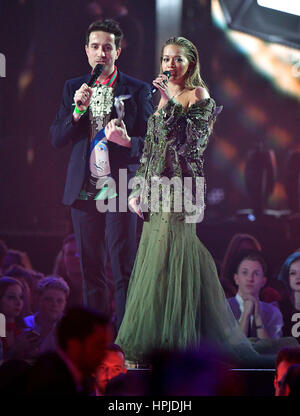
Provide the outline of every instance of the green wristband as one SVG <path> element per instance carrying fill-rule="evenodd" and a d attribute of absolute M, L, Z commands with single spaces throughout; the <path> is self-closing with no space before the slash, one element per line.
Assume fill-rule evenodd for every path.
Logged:
<path fill-rule="evenodd" d="M 86 112 L 86 110 L 82 110 L 82 111 L 77 108 L 79 107 L 75 106 L 75 113 L 82 115 Z"/>

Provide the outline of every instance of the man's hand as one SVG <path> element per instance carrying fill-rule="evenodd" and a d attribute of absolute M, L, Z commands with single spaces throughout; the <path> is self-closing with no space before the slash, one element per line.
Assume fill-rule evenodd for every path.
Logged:
<path fill-rule="evenodd" d="M 85 83 L 78 89 L 80 90 L 76 90 L 74 97 L 74 102 L 79 111 L 85 111 L 88 107 L 89 106 L 92 94 L 92 88 L 90 87 Z M 77 114 L 74 110 L 73 116 L 75 120 L 79 119 L 81 114 Z M 79 101 L 81 101 L 81 105 L 78 105 Z"/>
<path fill-rule="evenodd" d="M 255 306 L 255 301 L 253 297 L 252 296 L 248 296 L 244 298 L 243 297 L 244 303 L 244 313 L 247 317 L 253 314 Z"/>
<path fill-rule="evenodd" d="M 112 119 L 107 125 L 105 128 L 105 133 L 107 140 L 108 140 L 117 144 L 124 147 L 131 147 L 131 140 L 127 133 L 126 127 L 123 121 L 120 122 L 120 125 L 117 124 L 117 119 Z"/>

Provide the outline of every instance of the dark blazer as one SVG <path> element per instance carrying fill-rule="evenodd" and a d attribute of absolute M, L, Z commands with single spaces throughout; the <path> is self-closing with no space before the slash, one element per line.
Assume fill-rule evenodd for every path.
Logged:
<path fill-rule="evenodd" d="M 60 148 L 72 142 L 72 148 L 67 171 L 67 175 L 63 199 L 64 205 L 72 205 L 78 197 L 88 170 L 88 157 L 89 131 L 90 125 L 88 111 L 83 115 L 79 121 L 75 123 L 72 116 L 74 108 L 72 105 L 75 92 L 83 83 L 87 83 L 90 77 L 90 74 L 66 81 L 64 87 L 61 105 L 55 120 L 50 128 L 51 143 L 56 148 Z M 124 101 L 125 105 L 125 115 L 124 120 L 128 134 L 131 138 L 131 148 L 123 147 L 109 141 L 109 152 L 111 171 L 113 177 L 118 180 L 118 169 L 128 169 L 128 179 L 134 175 L 139 163 L 142 152 L 147 126 L 148 117 L 153 113 L 153 108 L 152 101 L 149 95 L 150 90 L 150 86 L 146 83 L 133 78 L 119 71 L 116 85 L 115 96 L 130 94 L 131 98 Z M 112 112 L 112 118 L 118 118 L 114 106 Z"/>

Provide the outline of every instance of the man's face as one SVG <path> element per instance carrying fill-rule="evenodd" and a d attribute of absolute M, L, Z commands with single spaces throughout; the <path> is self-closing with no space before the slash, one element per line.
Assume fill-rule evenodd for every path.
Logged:
<path fill-rule="evenodd" d="M 245 259 L 240 264 L 237 272 L 234 276 L 235 283 L 237 284 L 239 293 L 242 297 L 247 295 L 258 296 L 261 288 L 265 285 L 266 281 L 264 274 L 263 269 L 260 262 L 252 260 Z"/>
<path fill-rule="evenodd" d="M 122 373 L 128 372 L 125 366 L 125 361 L 124 356 L 121 352 L 113 351 L 107 351 L 105 358 L 102 363 L 97 369 L 95 375 L 96 380 L 96 384 L 100 392 L 104 394 L 108 381 Z"/>
<path fill-rule="evenodd" d="M 62 290 L 52 289 L 47 289 L 40 295 L 39 300 L 39 312 L 43 318 L 50 322 L 54 322 L 61 318 L 65 308 L 66 304 L 66 294 Z"/>
<path fill-rule="evenodd" d="M 121 48 L 117 49 L 115 42 L 115 34 L 109 33 L 102 31 L 95 31 L 90 33 L 89 39 L 89 43 L 85 46 L 86 52 L 90 66 L 93 68 L 99 63 L 104 65 L 103 72 L 104 74 L 109 75 L 113 72 L 115 62 L 118 58 L 121 52 Z"/>
<path fill-rule="evenodd" d="M 288 396 L 289 392 L 289 386 L 284 382 L 286 374 L 288 369 L 291 365 L 291 363 L 286 361 L 281 361 L 277 368 L 277 375 L 276 375 L 274 380 L 275 396 Z"/>

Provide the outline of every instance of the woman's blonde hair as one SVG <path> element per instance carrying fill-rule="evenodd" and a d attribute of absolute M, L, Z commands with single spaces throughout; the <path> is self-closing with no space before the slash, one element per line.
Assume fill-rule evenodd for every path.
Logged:
<path fill-rule="evenodd" d="M 186 88 L 192 89 L 196 88 L 200 86 L 204 88 L 208 91 L 208 89 L 200 74 L 200 64 L 199 57 L 197 49 L 193 43 L 187 39 L 183 37 L 172 37 L 167 40 L 162 47 L 160 59 L 160 63 L 162 63 L 164 48 L 168 45 L 176 45 L 181 47 L 184 49 L 184 53 L 188 60 L 191 65 L 190 65 L 186 75 L 185 84 Z"/>

